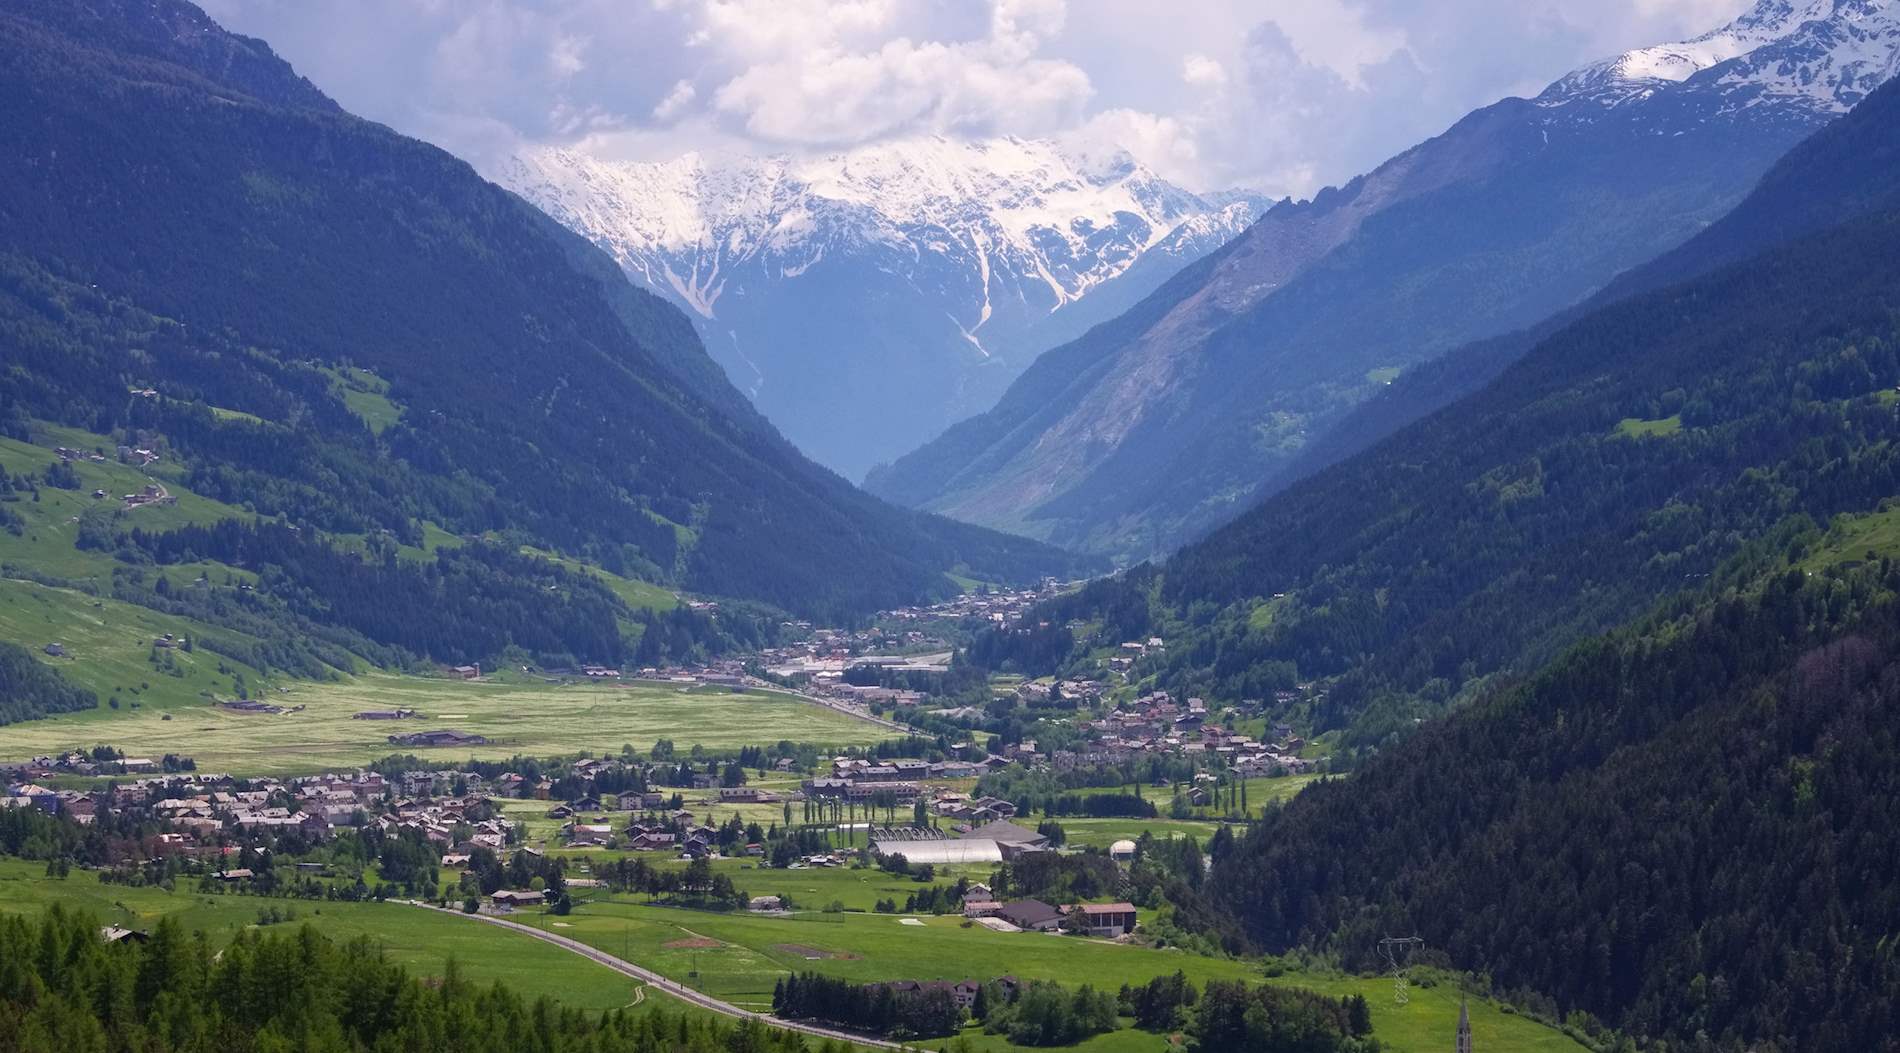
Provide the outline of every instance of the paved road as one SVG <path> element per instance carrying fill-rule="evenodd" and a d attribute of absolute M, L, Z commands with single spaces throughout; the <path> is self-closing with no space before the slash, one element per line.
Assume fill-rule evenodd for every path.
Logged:
<path fill-rule="evenodd" d="M 410 905 L 511 929 L 555 945 L 588 958 L 623 975 L 642 980 L 679 999 L 716 1013 L 737 1019 L 750 1019 L 782 1029 L 874 1048 L 902 1051 L 916 1048 L 879 1039 L 778 1018 L 744 1009 L 679 984 L 661 975 L 574 939 L 521 923 L 488 915 L 468 915 L 459 910 L 442 908 L 412 900 Z"/>
<path fill-rule="evenodd" d="M 923 734 L 917 729 L 904 723 L 877 716 L 839 701 L 780 687 L 765 681 L 758 681 L 755 686 L 791 695 L 809 703 L 835 711 L 861 721 L 909 734 Z"/>

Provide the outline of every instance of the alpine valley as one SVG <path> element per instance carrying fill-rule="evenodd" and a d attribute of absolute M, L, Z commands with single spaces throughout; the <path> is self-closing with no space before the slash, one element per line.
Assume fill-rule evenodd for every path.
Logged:
<path fill-rule="evenodd" d="M 1126 314 L 1039 358 L 997 405 L 867 479 L 871 491 L 907 504 L 1125 559 L 1166 552 L 1416 413 L 1374 414 L 1351 422 L 1365 434 L 1329 435 L 1353 408 L 1411 370 L 1469 344 L 1514 333 L 1588 298 L 1626 270 L 1684 241 L 1735 205 L 1786 149 L 1857 102 L 1900 68 L 1900 7 L 1887 0 L 1764 0 L 1734 23 L 1697 40 L 1635 51 L 1567 75 L 1535 99 L 1509 99 L 1473 113 L 1440 136 L 1309 202 L 1273 209 L 1244 235 L 1181 273 Z M 1432 374 L 1434 405 L 1478 385 L 1525 345 L 1511 340 L 1472 367 Z"/>
<path fill-rule="evenodd" d="M 0 0 L 0 1053 L 1719 1053 L 1900 1053 L 1900 0 L 1764 0 L 1718 32 L 1586 65 L 1531 99 L 1507 99 L 1311 202 L 1183 192 L 1125 157 L 924 121 L 944 137 L 741 137 L 714 21 L 780 61 L 826 15 L 962 104 L 1013 61 L 1055 76 L 1158 13 L 1061 1 L 587 4 L 216 0 L 217 20 L 186 0 Z M 388 54 L 542 88 L 495 62 L 521 44 L 562 83 L 509 101 L 688 142 L 806 143 L 808 153 L 623 165 L 548 146 L 516 153 L 489 182 L 450 152 L 351 114 L 285 62 L 409 88 Z M 868 476 L 880 499 L 799 450 L 856 473 L 1004 386 L 999 403 Z M 582 75 L 605 49 L 566 35 L 550 57 L 536 31 L 633 27 L 607 87 Z M 700 127 L 641 125 L 655 83 L 701 99 Z M 1154 32 L 1187 83 L 1227 77 L 1222 61 Z M 1208 5 L 1175 5 L 1170 32 L 1232 37 Z M 1601 5 L 1562 2 L 1531 13 L 1572 29 Z M 1346 6 L 1437 20 L 1452 1 Z M 862 69 L 815 45 L 822 85 Z M 638 112 L 591 104 L 632 90 Z M 1497 42 L 1453 39 L 1476 62 Z"/>

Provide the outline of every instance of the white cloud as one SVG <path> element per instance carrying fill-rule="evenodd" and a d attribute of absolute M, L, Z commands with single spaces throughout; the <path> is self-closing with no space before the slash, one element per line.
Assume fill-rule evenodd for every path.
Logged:
<path fill-rule="evenodd" d="M 1188 55 L 1183 59 L 1182 72 L 1183 81 L 1191 85 L 1209 87 L 1218 87 L 1226 84 L 1228 77 L 1224 66 L 1216 60 L 1204 54 L 1196 52 Z"/>
<path fill-rule="evenodd" d="M 825 149 L 913 133 L 1055 135 L 1090 144 L 1114 139 L 1158 170 L 1197 187 L 1249 183 L 1271 192 L 1304 194 L 1362 171 L 1503 95 L 1529 93 L 1585 61 L 1713 28 L 1748 5 L 1746 0 L 1169 0 L 567 0 L 203 0 L 211 13 L 233 29 L 264 38 L 346 107 L 481 161 L 525 141 L 574 143 L 624 156 L 658 158 L 712 145 L 739 150 Z"/>
<path fill-rule="evenodd" d="M 1070 127 L 1081 118 L 1092 90 L 1087 73 L 1073 64 L 1035 57 L 1044 35 L 1060 31 L 1066 12 L 1062 0 L 995 0 L 987 35 L 975 40 L 922 40 L 900 35 L 869 48 L 852 48 L 852 40 L 891 26 L 890 4 L 854 3 L 832 11 L 832 17 L 799 21 L 795 46 L 784 46 L 789 33 L 778 30 L 784 11 L 747 27 L 744 50 L 753 55 L 760 30 L 775 43 L 762 50 L 771 57 L 752 63 L 716 90 L 714 101 L 718 111 L 740 123 L 748 133 L 772 145 L 839 145 L 904 134 L 1042 134 Z M 711 8 L 721 20 L 733 17 L 732 3 Z"/>
<path fill-rule="evenodd" d="M 653 118 L 662 122 L 671 122 L 682 116 L 695 99 L 697 94 L 694 86 L 689 80 L 680 79 L 652 111 Z"/>
<path fill-rule="evenodd" d="M 1096 114 L 1080 128 L 1061 137 L 1064 147 L 1088 159 L 1106 163 L 1122 152 L 1137 158 L 1163 178 L 1186 183 L 1196 182 L 1203 168 L 1198 137 L 1180 119 L 1129 109 L 1113 109 Z"/>

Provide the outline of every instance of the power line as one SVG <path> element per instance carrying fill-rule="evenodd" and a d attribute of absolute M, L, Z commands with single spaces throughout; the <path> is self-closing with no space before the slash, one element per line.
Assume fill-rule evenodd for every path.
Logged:
<path fill-rule="evenodd" d="M 1388 964 L 1388 969 L 1394 981 L 1394 1003 L 1401 1006 L 1409 1004 L 1409 979 L 1407 975 L 1413 955 L 1425 943 L 1419 936 L 1403 937 L 1385 937 L 1380 940 L 1379 947 Z"/>

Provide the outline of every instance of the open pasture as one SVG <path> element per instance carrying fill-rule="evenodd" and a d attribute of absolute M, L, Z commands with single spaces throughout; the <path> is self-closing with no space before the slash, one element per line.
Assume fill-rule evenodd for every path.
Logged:
<path fill-rule="evenodd" d="M 648 906 L 625 897 L 580 903 L 561 932 L 737 1004 L 769 1004 L 774 982 L 795 971 L 812 971 L 854 980 L 990 978 L 1007 975 L 1115 990 L 1179 970 L 1199 985 L 1215 979 L 1268 980 L 1256 963 L 1061 936 L 994 932 L 953 917 L 913 917 L 910 925 L 902 915 L 800 913 L 790 917 L 721 914 Z M 1448 987 L 1416 988 L 1407 1006 L 1395 1004 L 1390 980 L 1294 972 L 1270 980 L 1334 995 L 1363 994 L 1372 1007 L 1376 1035 L 1397 1053 L 1448 1047 L 1456 1025 L 1458 998 Z M 1474 1035 L 1486 1048 L 1549 1053 L 1582 1049 L 1562 1034 L 1481 1001 L 1472 1002 Z M 1125 1029 L 1073 1047 L 1097 1053 L 1159 1046 L 1160 1037 Z M 976 1049 L 1009 1049 L 1000 1039 L 970 1029 L 964 1035 Z M 553 923 L 551 916 L 527 916 L 538 926 Z"/>
<path fill-rule="evenodd" d="M 656 684 L 550 684 L 537 681 L 506 683 L 436 679 L 373 673 L 331 683 L 286 682 L 263 698 L 272 705 L 303 710 L 278 714 L 236 712 L 200 702 L 134 711 L 101 709 L 8 726 L 0 737 L 0 755 L 18 758 L 106 742 L 135 755 L 188 754 L 205 770 L 239 774 L 282 775 L 352 767 L 395 752 L 410 753 L 445 764 L 467 759 L 619 751 L 626 743 L 645 751 L 658 738 L 672 739 L 683 752 L 695 744 L 716 749 L 787 739 L 841 746 L 871 744 L 889 735 L 884 729 L 777 693 L 698 689 Z M 423 748 L 392 745 L 388 736 L 447 728 L 488 737 L 488 745 Z M 358 711 L 414 709 L 423 719 L 353 720 Z"/>
<path fill-rule="evenodd" d="M 307 922 L 336 940 L 367 936 L 384 947 L 386 954 L 420 976 L 441 976 L 452 957 L 465 977 L 482 984 L 502 980 L 528 997 L 549 996 L 580 1009 L 599 1010 L 624 1006 L 635 1000 L 633 981 L 589 960 L 518 933 L 394 903 L 326 903 L 232 895 L 205 895 L 194 891 L 101 884 L 93 873 L 75 871 L 63 880 L 45 878 L 42 866 L 15 860 L 0 860 L 0 913 L 36 914 L 56 903 L 93 914 L 102 923 L 147 930 L 163 916 L 172 916 L 188 930 L 203 930 L 214 944 L 226 942 L 240 931 L 257 925 L 260 910 L 295 911 L 295 921 L 284 923 L 283 932 Z"/>

